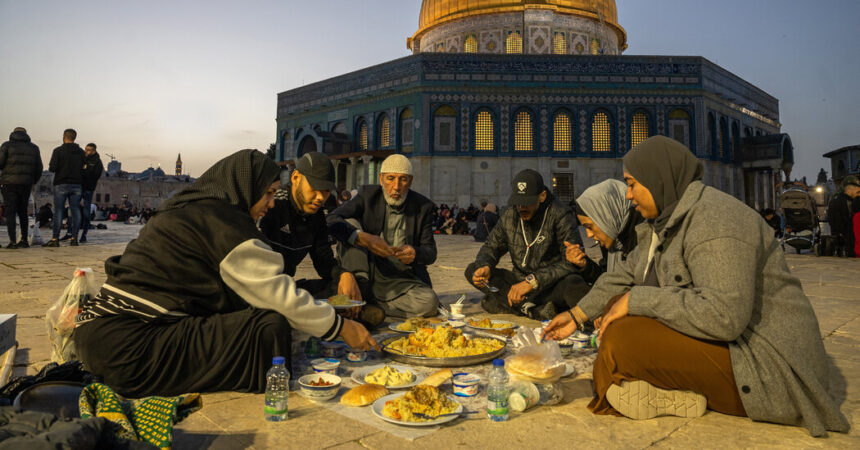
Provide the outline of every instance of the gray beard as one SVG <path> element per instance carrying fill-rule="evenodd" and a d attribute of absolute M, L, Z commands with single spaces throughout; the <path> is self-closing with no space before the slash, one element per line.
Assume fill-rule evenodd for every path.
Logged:
<path fill-rule="evenodd" d="M 406 191 L 402 197 L 398 200 L 391 197 L 387 194 L 383 188 L 384 198 L 387 204 L 395 208 L 398 208 L 404 204 L 406 200 L 409 190 Z"/>

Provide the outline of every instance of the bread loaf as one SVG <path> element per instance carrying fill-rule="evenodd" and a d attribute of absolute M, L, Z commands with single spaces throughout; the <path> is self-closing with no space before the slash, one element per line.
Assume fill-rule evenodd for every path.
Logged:
<path fill-rule="evenodd" d="M 442 384 L 449 379 L 454 375 L 450 369 L 443 369 L 429 376 L 422 381 L 419 385 L 428 385 L 437 387 Z"/>
<path fill-rule="evenodd" d="M 371 404 L 380 398 L 390 393 L 389 390 L 383 386 L 378 384 L 372 384 L 368 383 L 352 388 L 341 397 L 340 403 L 346 406 L 363 406 Z"/>

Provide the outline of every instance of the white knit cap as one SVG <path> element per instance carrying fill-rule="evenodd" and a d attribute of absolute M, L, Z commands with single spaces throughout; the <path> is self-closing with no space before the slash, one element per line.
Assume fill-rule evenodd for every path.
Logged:
<path fill-rule="evenodd" d="M 413 175 L 412 165 L 408 158 L 400 154 L 392 154 L 383 161 L 381 168 L 380 173 L 395 173 Z"/>

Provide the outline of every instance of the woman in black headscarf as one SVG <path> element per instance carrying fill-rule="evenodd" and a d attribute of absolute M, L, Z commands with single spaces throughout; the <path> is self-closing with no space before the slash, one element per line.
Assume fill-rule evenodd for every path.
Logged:
<path fill-rule="evenodd" d="M 362 325 L 337 315 L 329 304 L 314 300 L 308 292 L 297 288 L 293 279 L 283 273 L 283 257 L 268 246 L 256 223 L 272 207 L 281 169 L 263 154 L 255 150 L 242 150 L 217 162 L 194 183 L 165 202 L 141 230 L 138 238 L 130 242 L 122 255 L 109 258 L 104 266 L 108 277 L 98 296 L 83 303 L 75 334 L 76 349 L 87 368 L 124 396 L 134 397 L 226 390 L 261 392 L 266 388 L 266 373 L 274 356 L 285 356 L 289 368 L 292 327 L 329 341 L 340 335 L 351 347 L 364 348 L 377 345 Z"/>
<path fill-rule="evenodd" d="M 623 157 L 627 196 L 647 221 L 637 227 L 639 245 L 610 273 L 603 275 L 576 308 L 558 315 L 545 329 L 546 338 L 563 339 L 588 319 L 596 318 L 601 344 L 594 366 L 595 397 L 588 407 L 597 414 L 620 414 L 637 420 L 668 414 L 689 417 L 704 414 L 706 408 L 732 415 L 747 416 L 755 420 L 805 426 L 813 436 L 826 436 L 826 430 L 845 432 L 850 427 L 828 391 L 828 365 L 815 314 L 796 277 L 792 276 L 772 230 L 758 213 L 731 196 L 702 184 L 702 163 L 681 143 L 659 135 L 645 140 Z"/>

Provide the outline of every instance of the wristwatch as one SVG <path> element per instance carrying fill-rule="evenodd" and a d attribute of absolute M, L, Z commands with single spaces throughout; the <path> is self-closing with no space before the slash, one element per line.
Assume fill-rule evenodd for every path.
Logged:
<path fill-rule="evenodd" d="M 534 289 L 538 289 L 538 283 L 536 277 L 532 274 L 530 274 L 525 277 L 525 281 L 529 283 L 532 287 Z"/>

